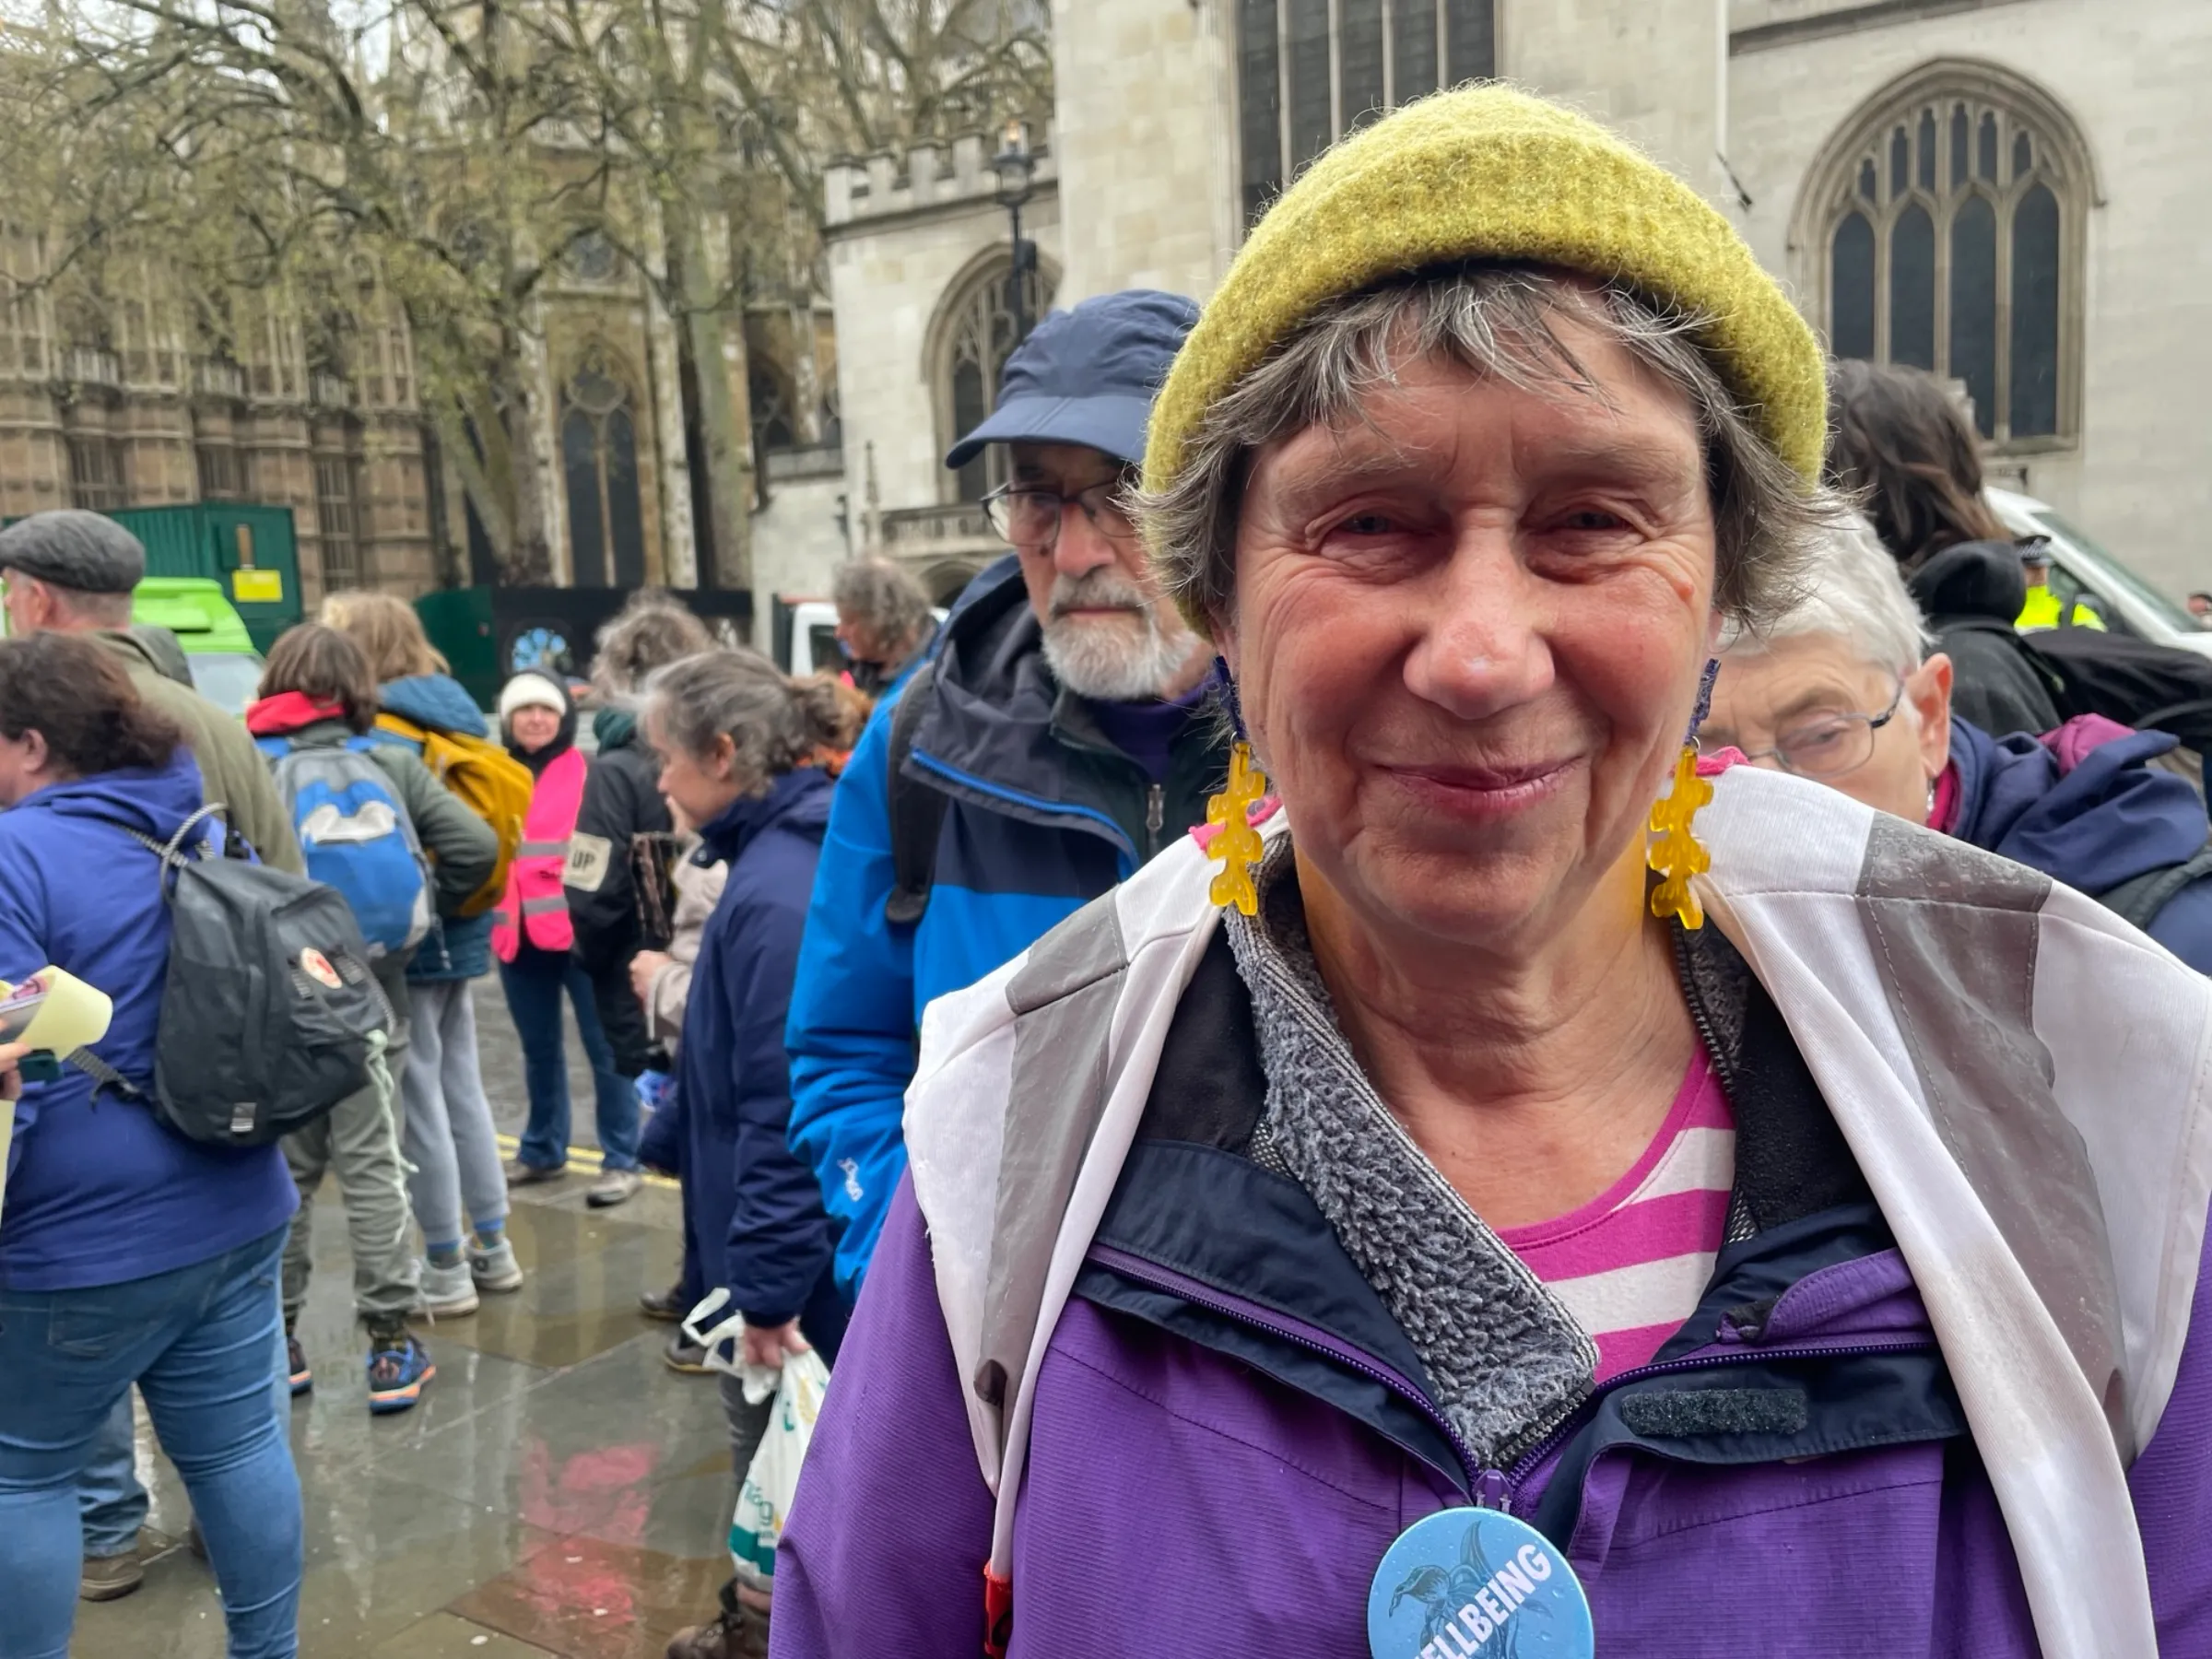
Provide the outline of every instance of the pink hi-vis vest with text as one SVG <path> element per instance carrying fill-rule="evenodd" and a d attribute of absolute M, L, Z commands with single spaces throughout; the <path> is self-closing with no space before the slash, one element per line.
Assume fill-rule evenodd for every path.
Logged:
<path fill-rule="evenodd" d="M 524 938 L 543 950 L 566 953 L 575 938 L 562 882 L 571 837 L 579 813 L 588 765 L 582 753 L 571 748 L 550 762 L 536 781 L 524 825 L 523 839 L 511 864 L 506 888 L 493 913 L 492 944 L 500 962 L 515 961 Z"/>

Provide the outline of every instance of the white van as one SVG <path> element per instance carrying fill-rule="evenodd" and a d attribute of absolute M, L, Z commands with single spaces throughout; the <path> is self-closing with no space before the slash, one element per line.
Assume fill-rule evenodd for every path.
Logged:
<path fill-rule="evenodd" d="M 2212 656 L 2212 633 L 2201 629 L 2181 603 L 2136 573 L 2045 502 L 2005 489 L 1990 488 L 1984 495 L 2008 530 L 2018 536 L 2036 535 L 2047 538 L 2052 560 L 2050 584 L 2063 605 L 2085 598 L 2108 625 L 2145 640 Z"/>
<path fill-rule="evenodd" d="M 837 616 L 835 605 L 825 599 L 790 600 L 790 660 L 785 671 L 795 677 L 821 672 L 841 673 L 846 664 L 836 638 Z M 934 607 L 933 614 L 940 625 L 948 614 L 944 607 Z"/>

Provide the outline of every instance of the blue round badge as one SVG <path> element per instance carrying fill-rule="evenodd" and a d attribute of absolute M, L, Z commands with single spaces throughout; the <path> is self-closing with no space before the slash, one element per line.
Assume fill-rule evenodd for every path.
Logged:
<path fill-rule="evenodd" d="M 1370 1589 L 1368 1631 L 1372 1659 L 1593 1659 L 1594 1628 L 1584 1592 L 1562 1554 L 1535 1528 L 1500 1511 L 1458 1507 L 1426 1517 L 1399 1535 L 1383 1557 Z"/>

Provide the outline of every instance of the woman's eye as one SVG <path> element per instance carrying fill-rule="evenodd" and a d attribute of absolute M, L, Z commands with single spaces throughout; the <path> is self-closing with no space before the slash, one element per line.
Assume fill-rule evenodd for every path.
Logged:
<path fill-rule="evenodd" d="M 1355 514 L 1340 522 L 1335 528 L 1335 533 L 1363 536 L 1371 536 L 1388 534 L 1396 527 L 1388 516 L 1378 512 Z"/>
<path fill-rule="evenodd" d="M 1571 531 L 1584 532 L 1598 532 L 1614 530 L 1622 527 L 1624 522 L 1618 515 L 1605 510 L 1596 508 L 1585 508 L 1573 511 L 1565 515 L 1561 527 Z"/>

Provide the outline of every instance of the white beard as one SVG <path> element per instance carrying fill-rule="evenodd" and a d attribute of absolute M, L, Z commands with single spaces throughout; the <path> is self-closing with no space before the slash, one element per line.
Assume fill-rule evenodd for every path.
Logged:
<path fill-rule="evenodd" d="M 1195 636 L 1178 620 L 1165 627 L 1157 612 L 1147 608 L 1124 613 L 1128 620 L 1058 617 L 1044 623 L 1042 647 L 1046 663 L 1059 681 L 1077 695 L 1099 701 L 1136 701 L 1159 698 L 1185 670 L 1198 643 Z"/>

